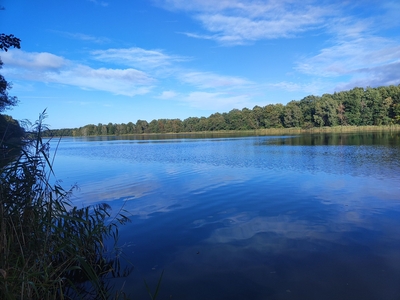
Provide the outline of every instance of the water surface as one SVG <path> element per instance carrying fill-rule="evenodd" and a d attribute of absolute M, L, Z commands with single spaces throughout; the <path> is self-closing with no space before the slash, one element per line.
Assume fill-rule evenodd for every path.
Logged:
<path fill-rule="evenodd" d="M 119 286 L 125 281 L 125 290 L 137 299 L 149 299 L 142 278 L 154 287 L 163 269 L 164 271 L 160 299 L 400 299 L 400 138 L 398 133 L 370 133 L 366 134 L 333 134 L 315 135 L 194 138 L 169 138 L 144 140 L 116 138 L 63 138 L 57 153 L 55 167 L 57 176 L 67 187 L 77 183 L 79 187 L 73 199 L 77 206 L 107 201 L 116 212 L 122 205 L 129 213 L 133 222 L 120 229 L 122 249 L 136 267 L 128 278 L 114 282 Z"/>

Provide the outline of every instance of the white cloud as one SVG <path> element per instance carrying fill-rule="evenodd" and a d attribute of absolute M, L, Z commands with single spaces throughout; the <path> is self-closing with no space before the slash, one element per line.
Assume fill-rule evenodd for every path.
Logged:
<path fill-rule="evenodd" d="M 276 83 L 272 83 L 268 85 L 271 87 L 281 89 L 293 92 L 294 91 L 298 91 L 303 90 L 303 88 L 299 83 L 287 82 L 280 82 Z"/>
<path fill-rule="evenodd" d="M 261 19 L 257 18 L 253 19 L 248 17 L 238 16 L 229 16 L 221 14 L 204 14 L 197 16 L 197 18 L 207 30 L 216 34 L 212 37 L 220 42 L 230 44 L 241 44 L 247 41 L 254 41 L 264 39 L 269 39 L 293 37 L 297 33 L 312 29 L 316 26 L 322 24 L 322 18 L 318 16 L 318 12 L 304 12 L 300 14 L 287 13 L 283 18 L 269 18 Z"/>
<path fill-rule="evenodd" d="M 147 73 L 133 68 L 94 68 L 88 65 L 81 64 L 50 53 L 31 53 L 18 50 L 11 50 L 4 55 L 4 60 L 6 64 L 5 72 L 12 78 L 33 81 L 39 81 L 47 83 L 55 83 L 73 86 L 88 90 L 104 91 L 119 95 L 133 96 L 150 92 L 156 83 L 155 79 Z M 175 57 L 166 55 L 159 51 L 131 48 L 129 49 L 112 49 L 92 52 L 96 59 L 105 61 L 120 62 L 126 65 L 139 65 L 146 66 L 152 69 L 169 65 L 168 69 L 173 73 L 172 77 L 181 82 L 191 85 L 195 90 L 214 89 L 220 93 L 208 93 L 195 91 L 183 99 L 188 102 L 193 106 L 200 107 L 229 108 L 232 104 L 241 107 L 247 105 L 249 96 L 242 94 L 238 96 L 225 93 L 232 90 L 247 90 L 255 84 L 241 77 L 219 75 L 211 72 L 200 72 L 180 70 L 171 71 L 174 67 L 172 62 L 180 59 Z M 182 95 L 167 89 L 156 98 L 164 99 L 183 100 Z"/>
<path fill-rule="evenodd" d="M 214 89 L 219 88 L 240 88 L 252 84 L 247 80 L 243 79 L 239 77 L 218 75 L 210 72 L 189 72 L 181 75 L 180 80 L 195 86 L 199 88 L 207 89 L 212 88 Z"/>
<path fill-rule="evenodd" d="M 182 61 L 186 58 L 176 56 L 172 56 L 165 54 L 160 50 L 146 50 L 141 48 L 133 47 L 132 48 L 118 49 L 98 50 L 91 52 L 94 58 L 100 61 L 107 62 L 115 63 L 121 65 L 147 69 L 148 68 L 157 68 L 169 65 L 173 62 Z"/>
<path fill-rule="evenodd" d="M 213 110 L 217 111 L 226 110 L 230 110 L 233 108 L 242 108 L 250 105 L 250 98 L 246 95 L 232 95 L 225 93 L 220 93 L 198 92 L 192 92 L 182 99 L 183 101 L 193 107 L 205 110 Z"/>
<path fill-rule="evenodd" d="M 378 66 L 392 63 L 396 61 L 400 60 L 400 44 L 385 38 L 373 36 L 365 37 L 359 37 L 355 39 L 345 40 L 337 40 L 335 45 L 323 49 L 316 55 L 305 59 L 297 64 L 297 70 L 306 74 L 325 76 L 339 76 L 353 73 L 367 66 Z"/>
<path fill-rule="evenodd" d="M 294 0 L 267 0 L 263 1 L 255 0 L 222 0 L 218 1 L 212 0 L 193 0 L 189 1 L 185 0 L 159 0 L 158 2 L 167 9 L 178 10 L 183 10 L 195 12 L 201 12 L 214 13 L 223 11 L 238 15 L 240 14 L 252 17 L 261 16 L 268 14 L 272 15 L 277 13 L 282 14 L 287 10 L 293 10 L 317 3 L 315 1 L 305 0 L 300 3 Z"/>
<path fill-rule="evenodd" d="M 9 50 L 4 57 L 5 65 L 4 72 L 13 78 L 50 83 L 56 83 L 74 86 L 84 89 L 90 89 L 110 92 L 116 94 L 130 96 L 147 93 L 150 91 L 155 80 L 145 73 L 141 71 L 131 68 L 123 69 L 99 68 L 95 69 L 85 65 L 79 64 L 61 57 L 48 53 L 30 53 L 18 50 L 13 51 Z"/>
<path fill-rule="evenodd" d="M 333 37 L 329 40 L 330 46 L 323 48 L 315 55 L 304 58 L 296 64 L 296 70 L 302 73 L 316 77 L 335 78 L 345 77 L 341 79 L 347 82 L 337 85 L 336 90 L 348 89 L 357 86 L 374 86 L 394 84 L 400 84 L 400 75 L 394 66 L 398 66 L 400 62 L 400 45 L 399 36 L 387 35 L 385 29 L 391 26 L 397 26 L 397 23 L 391 23 L 384 21 L 392 13 L 384 10 L 391 6 L 377 5 L 375 9 L 381 13 L 378 18 L 374 16 L 362 19 L 356 19 L 356 17 L 340 17 L 335 20 L 334 26 L 329 27 L 329 32 Z"/>
<path fill-rule="evenodd" d="M 53 82 L 75 86 L 85 89 L 91 89 L 105 91 L 119 95 L 134 96 L 140 94 L 144 94 L 150 91 L 153 80 L 144 73 L 134 69 L 107 69 L 105 68 L 95 69 L 82 65 L 75 65 L 73 68 L 55 73 L 50 73 L 46 74 L 45 79 L 46 81 Z"/>
<path fill-rule="evenodd" d="M 180 33 L 185 35 L 189 37 L 201 39 L 205 39 L 212 40 L 216 39 L 216 36 L 210 35 L 197 34 L 188 32 L 180 32 Z"/>
<path fill-rule="evenodd" d="M 103 37 L 98 37 L 85 34 L 81 33 L 74 33 L 61 31 L 53 30 L 52 31 L 63 36 L 73 39 L 91 42 L 102 44 L 100 43 L 106 43 L 110 41 L 110 39 Z"/>
<path fill-rule="evenodd" d="M 325 26 L 326 19 L 332 16 L 335 12 L 335 8 L 331 5 L 324 5 L 319 2 L 315 1 L 271 0 L 267 1 L 247 0 L 233 0 L 225 1 L 197 0 L 193 1 L 171 0 L 165 0 L 163 3 L 165 8 L 169 9 L 182 10 L 193 13 L 193 18 L 199 21 L 206 30 L 213 34 L 202 34 L 190 32 L 184 33 L 190 37 L 212 39 L 224 44 L 241 44 L 262 39 L 271 39 L 285 37 L 291 37 L 302 32 Z"/>
<path fill-rule="evenodd" d="M 320 81 L 315 81 L 308 83 L 298 83 L 282 81 L 282 82 L 273 83 L 267 84 L 267 87 L 281 90 L 291 92 L 304 92 L 310 94 L 320 94 L 326 92 L 329 87 L 325 84 L 327 83 L 323 83 Z"/>
<path fill-rule="evenodd" d="M 51 70 L 58 69 L 65 66 L 68 62 L 63 58 L 59 56 L 54 55 L 50 53 L 44 52 L 39 53 L 35 52 L 30 53 L 19 50 L 11 50 L 2 54 L 2 59 L 4 63 L 8 66 L 20 67 L 30 69 Z"/>
<path fill-rule="evenodd" d="M 358 70 L 358 74 L 353 77 L 350 82 L 342 83 L 337 85 L 336 90 L 346 90 L 351 89 L 355 87 L 368 87 L 366 86 L 374 87 L 392 85 L 400 85 L 400 61 L 394 63 L 388 64 L 381 66 L 369 68 L 365 68 Z"/>
<path fill-rule="evenodd" d="M 169 99 L 173 99 L 179 96 L 179 94 L 173 91 L 169 90 L 167 91 L 163 91 L 157 98 L 161 99 L 165 99 L 165 100 Z"/>

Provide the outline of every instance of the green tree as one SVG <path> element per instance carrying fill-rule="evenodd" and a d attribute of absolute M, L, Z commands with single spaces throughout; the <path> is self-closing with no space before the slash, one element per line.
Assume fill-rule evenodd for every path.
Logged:
<path fill-rule="evenodd" d="M 400 124 L 400 104 L 394 104 L 393 107 L 393 115 L 394 115 L 393 119 L 394 123 L 399 124 Z"/>
<path fill-rule="evenodd" d="M 107 131 L 107 126 L 106 125 L 102 125 L 101 127 L 101 131 L 100 135 L 106 136 L 108 134 Z"/>
<path fill-rule="evenodd" d="M 284 113 L 284 123 L 285 127 L 300 127 L 303 123 L 303 115 L 298 101 L 291 101 L 285 106 Z"/>
<path fill-rule="evenodd" d="M 8 90 L 11 89 L 11 84 L 6 81 L 4 77 L 0 73 L 0 113 L 6 109 L 11 106 L 15 106 L 19 100 L 15 96 L 11 96 L 8 94 Z M 13 47 L 20 49 L 20 39 L 12 35 L 0 34 L 0 49 L 7 52 L 9 48 Z M 0 57 L 0 69 L 2 69 L 3 63 Z"/>
<path fill-rule="evenodd" d="M 116 127 L 116 133 L 114 134 L 119 135 L 123 135 L 127 134 L 127 125 L 124 123 L 120 123 L 122 124 L 117 124 Z"/>
<path fill-rule="evenodd" d="M 24 129 L 20 126 L 18 122 L 11 117 L 6 115 L 0 115 L 0 135 L 1 133 L 0 142 L 0 168 L 8 163 L 14 159 L 20 152 L 24 144 L 22 138 L 25 133 Z"/>
<path fill-rule="evenodd" d="M 301 109 L 303 116 L 304 124 L 305 122 L 306 127 L 313 127 L 314 125 L 315 106 L 317 101 L 321 98 L 313 95 L 310 95 L 300 100 L 299 105 Z"/>
<path fill-rule="evenodd" d="M 244 124 L 243 114 L 241 110 L 237 109 L 233 109 L 226 115 L 226 119 L 227 129 L 230 130 L 240 130 L 243 128 Z"/>
<path fill-rule="evenodd" d="M 322 126 L 335 126 L 338 124 L 338 120 L 337 111 L 338 105 L 336 101 L 328 94 L 324 94 L 322 97 L 315 102 L 314 120 L 315 124 L 321 127 Z"/>
<path fill-rule="evenodd" d="M 158 124 L 158 120 L 154 119 L 149 123 L 149 125 L 148 129 L 150 133 L 159 133 Z"/>
<path fill-rule="evenodd" d="M 348 125 L 356 125 L 356 126 L 360 125 L 362 120 L 361 117 L 362 104 L 361 103 L 364 92 L 364 88 L 356 88 L 344 93 L 345 97 L 343 104 L 345 107 L 345 117 Z"/>
<path fill-rule="evenodd" d="M 208 119 L 205 117 L 201 117 L 198 122 L 195 128 L 195 131 L 207 131 L 209 127 L 208 123 Z"/>
<path fill-rule="evenodd" d="M 165 119 L 165 132 L 170 133 L 175 132 L 174 123 L 173 125 L 173 120 L 169 119 Z"/>
<path fill-rule="evenodd" d="M 213 131 L 225 130 L 226 128 L 226 124 L 225 119 L 223 115 L 219 113 L 215 113 L 215 114 L 210 115 L 208 119 L 209 126 L 208 130 Z"/>
<path fill-rule="evenodd" d="M 166 131 L 166 120 L 164 119 L 159 119 L 157 122 L 158 131 L 156 132 L 161 133 L 165 133 Z"/>
<path fill-rule="evenodd" d="M 253 114 L 255 119 L 256 125 L 256 129 L 263 128 L 265 127 L 263 115 L 263 108 L 257 105 L 253 107 Z"/>
<path fill-rule="evenodd" d="M 240 129 L 245 130 L 250 130 L 257 129 L 258 127 L 256 118 L 253 112 L 254 111 L 247 108 L 243 108 L 242 111 L 243 124 L 242 125 Z"/>
<path fill-rule="evenodd" d="M 390 124 L 389 113 L 390 115 L 390 110 L 392 106 L 393 102 L 391 97 L 384 98 L 378 89 L 367 88 L 365 92 L 367 98 L 371 106 L 371 110 L 372 124 L 375 125 L 386 125 Z"/>
<path fill-rule="evenodd" d="M 196 129 L 200 120 L 198 117 L 188 117 L 190 118 L 186 118 L 183 122 L 183 130 L 186 132 L 192 132 L 196 131 Z"/>
<path fill-rule="evenodd" d="M 183 125 L 181 120 L 179 119 L 173 119 L 172 118 L 171 123 L 172 132 L 177 133 L 182 131 Z"/>
<path fill-rule="evenodd" d="M 96 127 L 96 135 L 98 136 L 102 135 L 102 131 L 101 133 L 102 129 L 102 123 L 98 123 Z"/>
<path fill-rule="evenodd" d="M 281 104 L 270 104 L 264 107 L 264 119 L 265 127 L 268 128 L 282 128 L 283 126 L 283 118 L 284 106 Z"/>
<path fill-rule="evenodd" d="M 127 124 L 127 128 L 128 134 L 134 134 L 135 132 L 135 124 L 132 123 L 134 122 L 128 122 Z"/>
<path fill-rule="evenodd" d="M 136 124 L 135 128 L 136 126 L 136 133 L 142 134 L 143 133 L 148 133 L 148 129 L 149 125 L 147 121 L 145 120 L 137 120 Z"/>
<path fill-rule="evenodd" d="M 342 102 L 339 102 L 337 109 L 337 111 L 338 121 L 340 125 L 347 125 L 347 123 L 345 117 L 345 107 Z"/>
<path fill-rule="evenodd" d="M 3 75 L 0 74 L 0 112 L 2 112 L 7 109 L 11 106 L 15 106 L 18 102 L 18 98 L 14 96 L 10 96 L 8 92 L 11 88 L 11 83 L 7 82 Z M 2 69 L 3 63 L 0 58 L 0 70 Z"/>
<path fill-rule="evenodd" d="M 114 135 L 115 133 L 115 127 L 113 123 L 109 122 L 106 127 L 107 127 L 107 134 L 110 135 Z"/>
<path fill-rule="evenodd" d="M 13 35 L 14 34 L 7 35 L 3 33 L 1 34 L 0 35 L 0 50 L 8 51 L 8 49 L 12 47 L 20 49 L 20 44 L 21 40 Z"/>
<path fill-rule="evenodd" d="M 22 149 L 22 139 L 25 133 L 18 122 L 9 116 L 0 115 L 0 164 L 6 164 L 16 156 Z M 3 112 L 18 103 L 18 99 L 14 96 L 10 96 L 8 92 L 11 88 L 11 84 L 6 80 L 2 74 L 0 74 L 0 112 Z M 19 39 L 12 35 L 0 34 L 0 49 L 6 51 L 11 47 L 20 48 L 20 39 Z M 0 70 L 2 69 L 3 63 L 0 57 Z"/>
<path fill-rule="evenodd" d="M 374 123 L 374 112 L 373 114 L 374 106 L 380 101 L 376 98 L 381 98 L 381 94 L 376 90 L 375 89 L 367 88 L 364 92 L 364 93 L 361 100 L 361 121 L 360 125 L 373 125 Z"/>
<path fill-rule="evenodd" d="M 191 117 L 184 120 L 176 119 L 163 119 L 153 120 L 149 123 L 139 119 L 136 125 L 131 122 L 127 123 L 102 125 L 100 122 L 97 126 L 89 125 L 76 129 L 69 129 L 54 131 L 59 135 L 72 134 L 76 136 L 81 135 L 106 134 L 113 135 L 117 134 L 166 133 L 226 130 L 249 130 L 261 128 L 270 128 L 293 127 L 311 128 L 315 126 L 359 125 L 386 125 L 400 122 L 400 85 L 392 86 L 373 88 L 358 88 L 348 91 L 336 92 L 332 94 L 325 94 L 321 97 L 310 95 L 299 101 L 293 100 L 285 106 L 281 104 L 270 104 L 264 107 L 256 106 L 251 110 L 247 108 L 240 109 L 233 109 L 227 113 L 215 113 L 206 118 Z M 95 133 L 91 126 L 95 127 Z"/>

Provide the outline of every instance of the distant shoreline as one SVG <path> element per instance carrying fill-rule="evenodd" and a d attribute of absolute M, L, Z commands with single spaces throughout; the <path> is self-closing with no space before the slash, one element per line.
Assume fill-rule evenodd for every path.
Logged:
<path fill-rule="evenodd" d="M 291 128 L 266 128 L 254 130 L 229 130 L 207 131 L 184 132 L 150 133 L 120 134 L 118 135 L 77 135 L 73 136 L 67 135 L 61 137 L 96 137 L 119 136 L 121 137 L 126 136 L 170 136 L 191 135 L 195 136 L 208 135 L 222 135 L 226 134 L 239 135 L 265 135 L 298 134 L 311 133 L 309 134 L 318 133 L 352 133 L 363 132 L 400 131 L 400 124 L 395 124 L 393 125 L 383 125 L 353 126 L 335 126 L 331 127 L 327 126 L 323 127 L 315 127 L 306 129 L 297 127 Z M 62 135 L 55 135 L 52 137 L 59 137 Z"/>

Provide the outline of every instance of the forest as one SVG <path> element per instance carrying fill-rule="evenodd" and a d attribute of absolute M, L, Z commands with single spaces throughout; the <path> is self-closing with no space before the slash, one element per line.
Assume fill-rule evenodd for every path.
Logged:
<path fill-rule="evenodd" d="M 190 117 L 184 120 L 176 119 L 159 119 L 149 122 L 145 120 L 137 120 L 136 123 L 131 122 L 118 124 L 112 123 L 95 125 L 91 124 L 78 128 L 49 130 L 43 134 L 47 136 L 87 136 L 155 133 L 169 133 L 236 130 L 253 130 L 273 128 L 295 128 L 309 129 L 315 127 L 349 126 L 386 125 L 400 124 L 400 85 L 391 85 L 374 88 L 368 87 L 366 89 L 358 87 L 347 91 L 336 92 L 332 94 L 326 94 L 319 96 L 309 95 L 298 101 L 294 100 L 286 104 L 270 104 L 263 107 L 256 106 L 251 109 L 245 108 L 241 109 L 233 109 L 227 113 L 215 113 L 207 117 Z"/>

